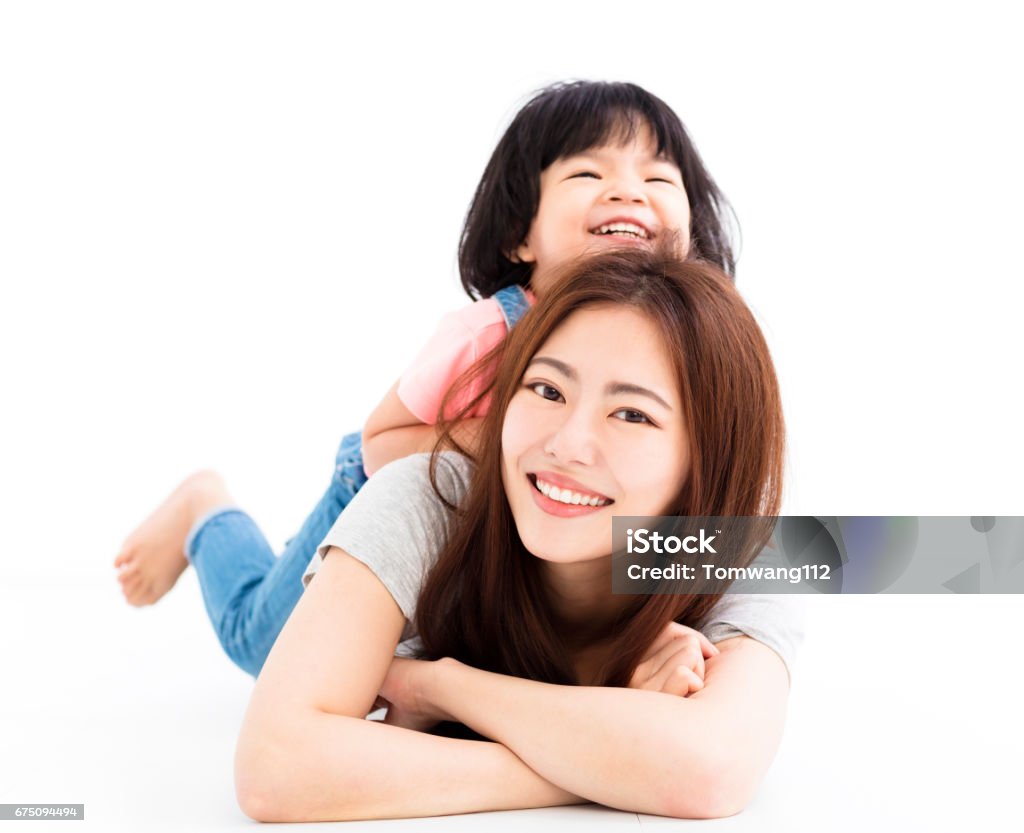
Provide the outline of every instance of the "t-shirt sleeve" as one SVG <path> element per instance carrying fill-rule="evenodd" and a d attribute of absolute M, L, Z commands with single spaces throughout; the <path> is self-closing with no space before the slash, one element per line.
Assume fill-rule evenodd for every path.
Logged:
<path fill-rule="evenodd" d="M 774 650 L 782 659 L 791 679 L 798 649 L 804 636 L 805 599 L 799 595 L 785 594 L 736 594 L 724 594 L 700 629 L 713 644 L 735 636 L 748 636 Z"/>
<path fill-rule="evenodd" d="M 319 547 L 302 578 L 304 587 L 313 579 L 330 547 L 337 546 L 370 568 L 388 590 L 409 622 L 414 622 L 417 600 L 425 578 L 447 540 L 451 513 L 432 488 L 429 471 L 430 454 L 417 454 L 394 461 L 378 471 L 356 495 L 337 520 Z M 438 487 L 448 500 L 457 506 L 467 490 L 471 469 L 469 461 L 456 453 L 444 453 L 439 458 L 437 468 Z"/>
<path fill-rule="evenodd" d="M 400 378 L 398 389 L 398 396 L 411 413 L 424 424 L 432 425 L 437 422 L 443 398 L 455 380 L 475 363 L 480 356 L 477 333 L 468 322 L 466 312 L 461 310 L 448 314 L 442 318 L 435 333 Z M 462 404 L 472 399 L 473 391 L 466 391 L 453 406 L 453 412 L 457 412 Z"/>
<path fill-rule="evenodd" d="M 732 592 L 724 594 L 699 629 L 714 643 L 733 637 L 745 635 L 758 641 L 775 651 L 783 661 L 791 679 L 798 649 L 803 639 L 806 603 L 806 599 L 799 594 L 777 594 L 744 592 L 744 582 L 738 581 L 732 584 Z M 769 567 L 784 567 L 782 556 L 774 547 L 768 546 L 757 557 L 754 563 Z"/>

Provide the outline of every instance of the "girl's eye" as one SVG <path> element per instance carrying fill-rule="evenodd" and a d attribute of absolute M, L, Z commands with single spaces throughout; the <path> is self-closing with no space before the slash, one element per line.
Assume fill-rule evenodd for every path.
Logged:
<path fill-rule="evenodd" d="M 570 176 L 569 178 L 589 178 L 600 179 L 600 176 L 596 173 L 592 171 L 581 171 Z"/>
<path fill-rule="evenodd" d="M 642 412 L 636 410 L 623 408 L 613 413 L 614 416 L 626 422 L 638 424 L 647 424 L 654 425 L 653 421 Z"/>
<path fill-rule="evenodd" d="M 540 382 L 527 384 L 527 387 L 539 396 L 549 401 L 557 402 L 563 399 L 561 393 L 554 387 L 546 383 Z"/>
<path fill-rule="evenodd" d="M 647 179 L 648 182 L 660 182 L 672 185 L 676 185 L 676 182 L 668 178 L 657 177 Z"/>

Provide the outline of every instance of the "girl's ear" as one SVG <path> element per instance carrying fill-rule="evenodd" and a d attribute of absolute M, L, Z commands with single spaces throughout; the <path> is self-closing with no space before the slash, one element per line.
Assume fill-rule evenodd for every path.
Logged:
<path fill-rule="evenodd" d="M 533 254 L 528 240 L 524 240 L 516 249 L 509 253 L 508 258 L 514 263 L 531 263 L 535 262 L 535 257 Z"/>

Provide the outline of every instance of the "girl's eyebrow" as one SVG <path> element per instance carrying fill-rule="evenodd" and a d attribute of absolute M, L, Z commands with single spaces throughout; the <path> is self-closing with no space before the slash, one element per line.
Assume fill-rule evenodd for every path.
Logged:
<path fill-rule="evenodd" d="M 576 160 L 583 160 L 590 159 L 598 161 L 608 154 L 597 148 L 591 148 L 575 153 L 560 158 L 562 162 L 568 162 Z M 646 155 L 643 161 L 650 163 L 664 163 L 678 168 L 677 163 L 664 154 Z"/>
<path fill-rule="evenodd" d="M 642 396 L 654 400 L 670 412 L 674 411 L 672 407 L 660 396 L 652 390 L 633 383 L 618 381 L 608 382 L 604 389 L 607 395 L 633 394 Z M 535 356 L 530 363 L 530 367 L 534 364 L 543 364 L 554 368 L 571 381 L 575 381 L 579 378 L 576 370 L 564 362 L 553 358 L 541 356 Z"/>

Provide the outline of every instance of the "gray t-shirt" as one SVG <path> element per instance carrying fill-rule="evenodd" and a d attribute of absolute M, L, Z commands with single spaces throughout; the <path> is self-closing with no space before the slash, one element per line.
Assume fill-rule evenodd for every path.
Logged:
<path fill-rule="evenodd" d="M 407 620 L 396 655 L 416 657 L 423 649 L 413 626 L 420 589 L 429 571 L 446 542 L 451 515 L 431 486 L 429 474 L 429 454 L 418 454 L 392 462 L 375 473 L 340 516 L 319 547 L 302 579 L 307 587 L 330 547 L 336 546 L 368 566 L 389 591 Z M 726 594 L 720 600 L 699 628 L 712 643 L 745 634 L 773 649 L 782 658 L 790 674 L 803 633 L 803 598 L 785 594 Z M 473 465 L 461 455 L 449 451 L 440 456 L 437 467 L 438 488 L 456 506 L 468 490 Z"/>

